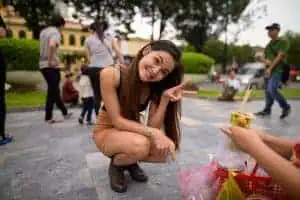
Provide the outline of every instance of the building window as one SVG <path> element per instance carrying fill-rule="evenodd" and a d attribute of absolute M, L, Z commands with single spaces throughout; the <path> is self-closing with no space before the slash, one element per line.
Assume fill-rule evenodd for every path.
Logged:
<path fill-rule="evenodd" d="M 13 33 L 11 29 L 8 29 L 7 32 L 7 36 L 8 38 L 12 38 L 13 37 Z"/>
<path fill-rule="evenodd" d="M 71 46 L 75 46 L 75 37 L 72 33 L 69 37 L 69 45 Z"/>
<path fill-rule="evenodd" d="M 85 36 L 81 36 L 80 40 L 82 48 L 84 46 L 86 38 Z"/>
<path fill-rule="evenodd" d="M 61 45 L 64 45 L 64 35 L 61 35 Z"/>
<path fill-rule="evenodd" d="M 19 38 L 21 39 L 25 39 L 26 37 L 26 32 L 24 30 L 20 30 L 22 31 L 19 31 Z"/>

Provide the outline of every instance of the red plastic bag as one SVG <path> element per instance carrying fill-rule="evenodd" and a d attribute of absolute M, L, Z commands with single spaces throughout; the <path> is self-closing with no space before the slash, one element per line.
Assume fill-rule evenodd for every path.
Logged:
<path fill-rule="evenodd" d="M 184 200 L 215 200 L 217 195 L 217 191 L 219 187 L 219 182 L 216 178 L 214 171 L 215 167 L 215 163 L 212 163 L 207 166 L 201 167 L 196 167 L 191 169 L 185 170 L 181 170 L 178 174 L 179 186 Z"/>

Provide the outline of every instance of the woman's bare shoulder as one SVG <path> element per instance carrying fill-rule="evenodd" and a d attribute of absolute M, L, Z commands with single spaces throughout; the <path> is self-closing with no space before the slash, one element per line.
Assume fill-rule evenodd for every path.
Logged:
<path fill-rule="evenodd" d="M 110 82 L 114 84 L 115 87 L 118 87 L 120 82 L 120 68 L 115 66 L 111 66 L 104 68 L 101 72 L 101 80 L 102 80 L 106 82 L 105 80 L 111 80 Z"/>

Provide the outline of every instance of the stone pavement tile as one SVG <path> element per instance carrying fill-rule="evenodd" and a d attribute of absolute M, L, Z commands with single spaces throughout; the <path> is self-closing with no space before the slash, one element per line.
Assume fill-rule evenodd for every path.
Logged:
<path fill-rule="evenodd" d="M 201 120 L 196 120 L 192 118 L 184 116 L 182 116 L 181 119 L 181 123 L 187 126 L 199 126 L 203 125 L 203 122 L 199 121 Z"/>
<path fill-rule="evenodd" d="M 92 153 L 89 153 L 85 155 L 85 160 L 86 158 L 87 165 L 90 169 L 97 168 L 101 168 L 105 167 L 104 168 L 108 166 L 110 162 L 110 159 L 105 156 L 100 152 L 96 152 Z"/>
<path fill-rule="evenodd" d="M 84 133 L 84 137 L 82 137 L 82 140 L 80 146 L 81 148 L 86 154 L 91 153 L 99 152 L 99 151 L 94 142 L 92 138 L 92 133 L 88 132 L 90 133 L 82 132 L 83 135 Z"/>
<path fill-rule="evenodd" d="M 96 188 L 92 187 L 94 188 L 81 188 L 76 190 L 72 190 L 66 193 L 62 194 L 58 194 L 56 198 L 56 200 L 101 200 L 98 197 L 96 190 Z"/>
<path fill-rule="evenodd" d="M 96 185 L 96 188 L 99 199 L 112 200 L 151 200 L 155 199 L 160 200 L 181 200 L 180 191 L 171 187 L 166 186 L 162 187 L 162 185 L 149 183 L 143 183 L 129 182 L 128 189 L 128 190 L 125 194 L 120 194 L 116 193 L 111 190 L 109 185 L 107 184 Z"/>

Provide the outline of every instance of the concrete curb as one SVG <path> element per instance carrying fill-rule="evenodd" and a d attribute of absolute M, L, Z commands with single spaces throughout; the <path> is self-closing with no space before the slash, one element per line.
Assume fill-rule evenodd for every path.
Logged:
<path fill-rule="evenodd" d="M 41 106 L 37 107 L 19 108 L 13 108 L 7 109 L 7 113 L 15 113 L 26 112 L 43 111 L 45 108 L 45 106 Z M 184 97 L 189 98 L 199 99 L 213 101 L 220 101 L 215 97 L 204 97 L 198 96 L 197 92 L 191 91 L 184 91 Z M 252 98 L 248 101 L 259 101 L 264 100 L 264 98 Z M 222 102 L 232 103 L 243 100 L 241 99 L 237 99 L 233 101 L 224 101 Z M 288 98 L 288 100 L 300 100 L 300 97 L 290 97 L 292 98 Z M 72 107 L 67 106 L 68 109 L 79 108 L 80 108 L 80 106 Z"/>
<path fill-rule="evenodd" d="M 43 111 L 45 110 L 45 106 L 38 106 L 40 107 L 36 107 L 20 108 L 11 108 L 7 109 L 7 113 L 13 113 L 28 112 Z M 65 106 L 69 109 L 80 108 L 80 106 L 73 107 Z M 56 107 L 55 109 L 57 109 Z"/>
<path fill-rule="evenodd" d="M 217 97 L 208 97 L 198 96 L 197 94 L 193 95 L 195 94 L 184 94 L 184 97 L 189 98 L 193 98 L 206 100 L 219 101 Z M 248 101 L 260 101 L 265 99 L 262 97 L 253 97 Z M 300 100 L 300 97 L 289 97 L 288 100 Z M 242 101 L 242 99 L 237 99 L 233 101 L 222 101 L 225 102 L 231 102 Z"/>

